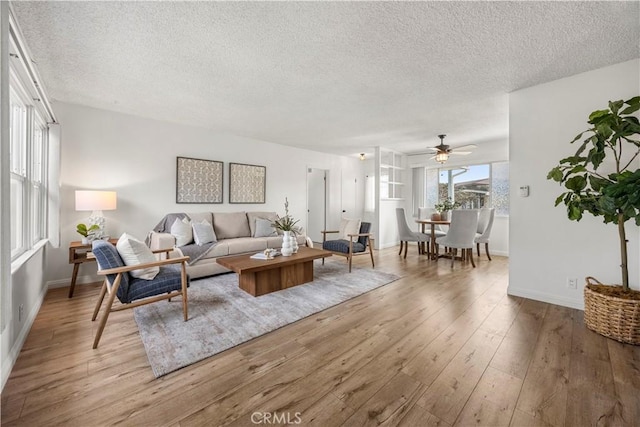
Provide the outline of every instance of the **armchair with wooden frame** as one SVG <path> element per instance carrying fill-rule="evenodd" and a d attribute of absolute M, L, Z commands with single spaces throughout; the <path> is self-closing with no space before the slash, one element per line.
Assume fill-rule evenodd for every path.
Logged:
<path fill-rule="evenodd" d="M 372 262 L 372 265 L 375 269 L 375 264 L 373 254 L 373 243 L 374 239 L 370 231 L 371 223 L 365 222 L 361 222 L 359 232 L 355 234 L 348 234 L 349 240 L 343 239 L 327 240 L 327 234 L 340 233 L 340 231 L 334 230 L 326 231 L 328 230 L 320 231 L 323 235 L 323 249 L 331 252 L 336 255 L 343 256 L 347 258 L 350 273 L 352 270 L 352 257 L 359 255 L 365 255 L 369 254 Z"/>
<path fill-rule="evenodd" d="M 182 296 L 182 309 L 184 317 L 184 321 L 188 321 L 187 292 L 189 278 L 186 273 L 185 263 L 190 259 L 186 256 L 161 260 L 155 262 L 126 266 L 114 245 L 106 241 L 94 241 L 92 251 L 99 267 L 98 274 L 105 277 L 98 301 L 93 312 L 92 321 L 95 321 L 106 294 L 108 294 L 107 304 L 100 320 L 99 326 L 92 346 L 96 350 L 110 313 L 163 300 L 170 300 L 175 297 Z M 130 271 L 158 266 L 160 270 L 153 280 L 147 280 L 133 277 L 129 273 Z M 173 248 L 153 251 L 154 254 L 168 253 L 174 249 Z M 113 305 L 116 295 L 122 304 L 115 307 Z M 170 264 L 180 264 L 180 266 L 170 266 Z"/>

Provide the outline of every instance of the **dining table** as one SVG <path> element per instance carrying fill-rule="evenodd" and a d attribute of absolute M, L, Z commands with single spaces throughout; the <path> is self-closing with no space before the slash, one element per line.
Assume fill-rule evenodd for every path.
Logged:
<path fill-rule="evenodd" d="M 435 231 L 435 225 L 450 225 L 451 221 L 449 220 L 419 219 L 415 219 L 416 223 L 420 224 L 422 233 L 425 233 L 425 229 L 427 225 L 430 225 L 430 255 L 431 259 L 437 259 L 438 255 L 436 252 L 436 245 L 435 238 L 436 240 Z"/>

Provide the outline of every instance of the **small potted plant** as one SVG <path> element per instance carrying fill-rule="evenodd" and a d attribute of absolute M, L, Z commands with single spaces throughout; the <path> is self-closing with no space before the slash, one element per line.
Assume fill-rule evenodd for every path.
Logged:
<path fill-rule="evenodd" d="M 449 212 L 450 211 L 459 207 L 461 203 L 457 202 L 453 202 L 450 198 L 446 198 L 434 206 L 436 210 L 440 216 L 440 220 L 444 221 L 448 220 Z"/>
<path fill-rule="evenodd" d="M 614 223 L 617 227 L 620 248 L 622 285 L 604 285 L 589 276 L 584 290 L 585 306 L 584 320 L 587 327 L 601 334 L 622 342 L 640 345 L 640 293 L 629 287 L 627 244 L 625 222 L 632 219 L 640 226 L 640 170 L 637 166 L 637 159 L 640 153 L 640 122 L 634 114 L 640 109 L 640 95 L 625 101 L 621 100 L 610 102 L 607 109 L 592 112 L 589 117 L 590 128 L 576 136 L 571 143 L 581 140 L 580 146 L 574 155 L 563 159 L 548 173 L 547 178 L 556 181 L 565 187 L 566 191 L 557 197 L 554 205 L 565 204 L 569 220 L 580 221 L 584 212 L 603 217 L 603 223 Z"/>
<path fill-rule="evenodd" d="M 82 236 L 82 244 L 88 244 L 94 239 L 95 233 L 100 229 L 99 225 L 95 224 L 88 227 L 85 223 L 81 223 L 77 225 L 76 231 Z"/>
<path fill-rule="evenodd" d="M 297 252 L 297 245 L 296 234 L 301 233 L 301 228 L 296 225 L 299 221 L 293 219 L 288 210 L 289 203 L 287 198 L 285 198 L 285 216 L 279 218 L 272 222 L 272 226 L 277 230 L 282 231 L 284 235 L 283 239 L 282 254 L 284 256 L 289 256 Z"/>

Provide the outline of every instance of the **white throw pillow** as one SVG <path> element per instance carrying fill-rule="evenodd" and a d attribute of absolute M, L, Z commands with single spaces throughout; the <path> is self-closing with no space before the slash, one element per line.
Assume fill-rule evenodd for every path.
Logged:
<path fill-rule="evenodd" d="M 196 244 L 200 246 L 217 241 L 212 224 L 205 220 L 198 222 L 192 222 L 193 237 Z"/>
<path fill-rule="evenodd" d="M 360 229 L 361 221 L 360 219 L 347 219 L 343 218 L 341 221 L 339 232 L 341 239 L 350 240 L 349 234 L 358 234 Z M 356 240 L 358 239 L 353 239 Z"/>
<path fill-rule="evenodd" d="M 180 247 L 192 243 L 193 237 L 191 222 L 187 217 L 180 219 L 176 219 L 172 225 L 170 229 L 170 234 L 176 238 L 176 246 Z"/>
<path fill-rule="evenodd" d="M 255 233 L 254 237 L 266 237 L 277 236 L 277 233 L 270 220 L 260 218 L 256 218 L 255 223 Z"/>
<path fill-rule="evenodd" d="M 127 234 L 128 233 L 123 233 L 116 244 L 116 248 L 125 265 L 130 266 L 158 261 L 149 248 L 142 242 L 134 237 Z M 149 280 L 153 280 L 161 269 L 158 266 L 130 271 L 129 274 L 134 277 Z"/>

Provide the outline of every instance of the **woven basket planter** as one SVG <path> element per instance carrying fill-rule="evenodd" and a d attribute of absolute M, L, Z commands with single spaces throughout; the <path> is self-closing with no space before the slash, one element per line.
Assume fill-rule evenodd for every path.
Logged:
<path fill-rule="evenodd" d="M 602 284 L 592 277 L 586 277 L 587 283 L 584 289 L 584 300 L 585 304 L 584 319 L 586 326 L 590 329 L 600 334 L 618 341 L 636 345 L 640 345 L 640 292 L 631 290 L 627 295 L 633 295 L 635 298 L 623 298 L 612 295 L 618 289 L 622 292 L 622 286 L 608 286 Z"/>

